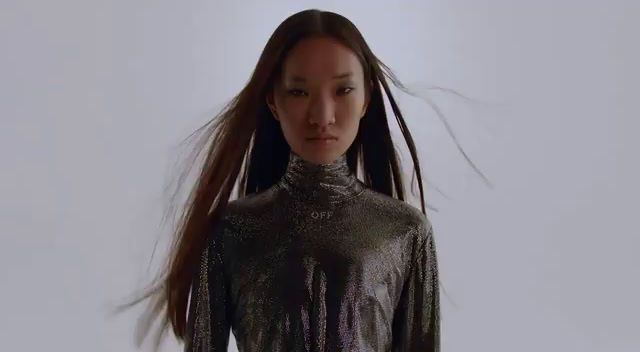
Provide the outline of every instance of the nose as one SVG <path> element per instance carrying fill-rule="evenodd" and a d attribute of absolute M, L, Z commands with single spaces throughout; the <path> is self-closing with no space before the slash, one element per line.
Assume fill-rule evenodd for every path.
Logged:
<path fill-rule="evenodd" d="M 320 96 L 313 100 L 310 106 L 309 113 L 308 111 L 310 124 L 319 126 L 320 127 L 324 127 L 335 123 L 335 103 L 332 98 L 324 96 Z"/>

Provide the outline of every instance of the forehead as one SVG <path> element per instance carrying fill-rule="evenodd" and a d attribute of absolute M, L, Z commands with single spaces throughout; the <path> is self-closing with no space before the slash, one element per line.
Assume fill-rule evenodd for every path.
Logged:
<path fill-rule="evenodd" d="M 338 41 L 331 38 L 322 37 L 318 38 L 310 38 L 302 40 L 290 50 L 284 63 L 283 70 L 284 79 L 290 79 L 294 76 L 302 77 L 309 80 L 320 79 L 330 79 L 336 75 L 352 72 L 356 78 L 363 76 L 363 71 L 359 59 L 353 51 Z"/>

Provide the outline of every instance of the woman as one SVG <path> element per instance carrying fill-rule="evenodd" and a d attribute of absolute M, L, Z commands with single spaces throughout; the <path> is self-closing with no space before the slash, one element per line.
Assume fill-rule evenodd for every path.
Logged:
<path fill-rule="evenodd" d="M 165 327 L 170 323 L 177 337 L 185 342 L 185 351 L 227 351 L 230 331 L 234 332 L 239 351 L 440 351 L 440 322 L 438 270 L 432 225 L 426 217 L 420 169 L 414 143 L 390 90 L 385 76 L 397 83 L 387 68 L 375 57 L 355 26 L 347 19 L 335 13 L 307 9 L 288 18 L 272 34 L 246 87 L 240 92 L 209 127 L 210 144 L 202 170 L 185 211 L 166 270 L 155 289 L 144 298 L 153 297 L 152 315 L 166 308 Z M 381 88 L 385 91 L 412 157 L 419 186 L 422 211 L 406 203 L 401 168 L 390 134 Z M 237 199 L 229 200 L 241 172 Z"/>

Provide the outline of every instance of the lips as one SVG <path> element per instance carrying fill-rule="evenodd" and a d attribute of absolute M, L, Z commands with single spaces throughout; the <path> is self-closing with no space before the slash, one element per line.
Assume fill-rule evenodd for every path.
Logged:
<path fill-rule="evenodd" d="M 307 140 L 323 140 L 321 141 L 330 140 L 337 140 L 337 137 L 330 135 L 319 135 L 321 136 L 316 136 L 307 138 Z"/>

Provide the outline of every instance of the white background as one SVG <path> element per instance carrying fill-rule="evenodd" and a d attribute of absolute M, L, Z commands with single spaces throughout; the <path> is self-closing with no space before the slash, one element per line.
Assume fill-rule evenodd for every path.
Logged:
<path fill-rule="evenodd" d="M 440 86 L 456 90 L 474 101 L 436 92 L 430 94 L 446 115 L 464 149 L 495 186 L 489 189 L 465 161 L 428 103 L 404 94 L 396 95 L 417 140 L 429 184 L 428 203 L 439 210 L 428 213 L 435 227 L 443 289 L 443 351 L 581 351 L 640 351 L 640 272 L 638 216 L 640 192 L 638 83 L 640 79 L 640 3 L 636 1 L 523 1 L 512 0 L 360 2 L 326 1 L 233 2 L 211 1 L 71 1 L 2 0 L 0 7 L 0 341 L 2 351 L 134 351 L 132 330 L 140 308 L 114 317 L 108 314 L 110 306 L 148 282 L 155 270 L 147 271 L 155 241 L 170 235 L 159 223 L 166 197 L 162 191 L 173 171 L 171 159 L 177 143 L 209 118 L 245 84 L 267 39 L 282 19 L 309 6 L 339 12 L 355 22 L 376 54 L 408 85 Z M 170 339 L 164 346 L 167 351 L 182 349 Z"/>

